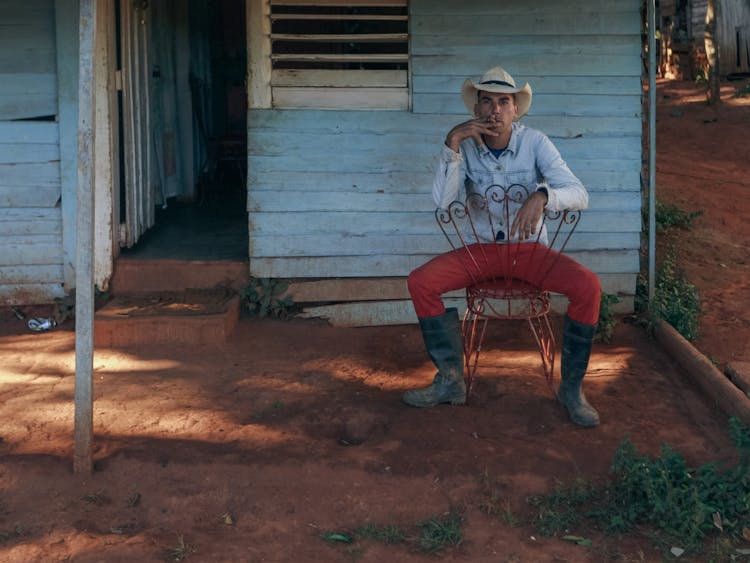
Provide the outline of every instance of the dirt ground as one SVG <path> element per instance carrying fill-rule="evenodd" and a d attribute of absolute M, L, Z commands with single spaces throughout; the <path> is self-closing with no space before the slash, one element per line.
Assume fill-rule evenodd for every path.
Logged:
<path fill-rule="evenodd" d="M 431 381 L 433 373 L 416 326 L 352 329 L 331 327 L 319 321 L 242 319 L 232 338 L 223 346 L 147 346 L 118 350 L 97 350 L 95 358 L 95 471 L 90 477 L 72 473 L 74 341 L 70 322 L 49 333 L 32 334 L 7 310 L 0 315 L 0 561 L 134 561 L 365 562 L 398 561 L 547 562 L 662 561 L 662 553 L 647 536 L 617 538 L 586 531 L 593 544 L 588 548 L 538 533 L 530 523 L 535 511 L 526 498 L 576 479 L 605 480 L 615 450 L 626 435 L 642 453 L 658 454 L 662 443 L 669 443 L 693 464 L 734 462 L 725 416 L 701 397 L 683 373 L 642 328 L 621 318 L 612 343 L 595 345 L 586 385 L 587 395 L 601 413 L 602 425 L 595 429 L 574 428 L 538 373 L 539 359 L 527 330 L 519 324 L 492 327 L 471 405 L 418 410 L 400 403 L 402 391 Z M 724 107 L 706 108 L 700 89 L 689 83 L 667 82 L 658 87 L 658 196 L 689 211 L 704 210 L 692 229 L 660 241 L 661 246 L 674 239 L 689 278 L 700 290 L 704 308 L 698 347 L 720 363 L 750 359 L 745 347 L 750 331 L 748 288 L 749 184 L 743 169 L 747 157 L 750 98 L 732 98 L 733 84 L 727 84 Z M 348 543 L 324 541 L 325 532 L 351 533 L 365 524 L 400 526 L 415 535 L 418 523 L 453 511 L 463 515 L 462 542 L 431 557 L 415 550 L 413 541 L 391 546 L 369 538 Z"/>

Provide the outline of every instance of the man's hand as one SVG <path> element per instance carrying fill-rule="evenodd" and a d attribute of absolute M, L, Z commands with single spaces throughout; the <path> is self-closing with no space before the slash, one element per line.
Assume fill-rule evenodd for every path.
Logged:
<path fill-rule="evenodd" d="M 517 232 L 519 240 L 528 240 L 536 233 L 536 229 L 547 202 L 547 196 L 541 191 L 536 191 L 530 195 L 516 214 L 515 219 L 511 227 L 510 234 L 511 240 Z"/>
<path fill-rule="evenodd" d="M 456 126 L 450 130 L 446 137 L 445 144 L 455 152 L 459 152 L 461 142 L 468 138 L 474 138 L 480 147 L 483 144 L 482 135 L 495 136 L 499 134 L 496 130 L 496 125 L 493 120 L 481 118 L 483 119 L 475 119 L 464 122 Z"/>

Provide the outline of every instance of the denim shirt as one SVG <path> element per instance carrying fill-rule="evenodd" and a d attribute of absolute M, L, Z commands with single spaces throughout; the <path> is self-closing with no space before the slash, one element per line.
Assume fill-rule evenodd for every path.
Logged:
<path fill-rule="evenodd" d="M 480 147 L 474 138 L 462 141 L 458 154 L 444 144 L 440 154 L 432 192 L 434 201 L 439 208 L 445 209 L 455 200 L 464 198 L 472 193 L 484 194 L 486 189 L 493 185 L 509 186 L 516 183 L 525 186 L 530 194 L 541 188 L 546 188 L 548 197 L 546 208 L 552 211 L 569 209 L 582 210 L 588 206 L 588 193 L 582 183 L 569 169 L 559 152 L 545 134 L 517 123 L 513 123 L 509 145 L 499 157 L 495 157 L 483 142 Z M 477 231 L 482 242 L 494 241 L 496 233 L 492 233 L 487 215 L 477 218 Z M 495 228 L 503 221 L 493 213 Z M 511 210 L 511 225 L 518 206 Z M 541 242 L 547 242 L 544 235 Z M 500 227 L 509 229 L 509 225 Z"/>

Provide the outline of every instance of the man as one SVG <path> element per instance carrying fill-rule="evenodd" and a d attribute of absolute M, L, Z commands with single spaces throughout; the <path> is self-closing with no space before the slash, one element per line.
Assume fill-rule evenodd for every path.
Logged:
<path fill-rule="evenodd" d="M 518 124 L 517 120 L 529 111 L 532 95 L 529 84 L 517 89 L 512 77 L 500 67 L 493 67 L 477 83 L 467 78 L 462 87 L 463 102 L 475 118 L 457 125 L 447 134 L 433 185 L 433 197 L 438 207 L 445 208 L 458 198 L 462 186 L 469 193 L 483 194 L 490 185 L 523 184 L 532 193 L 515 213 L 509 236 L 524 241 L 534 234 L 544 210 L 583 209 L 589 204 L 587 191 L 578 178 L 573 175 L 550 140 L 540 132 Z M 407 391 L 402 398 L 408 405 L 428 407 L 443 403 L 464 404 L 466 396 L 461 328 L 456 309 L 445 309 L 441 296 L 446 292 L 466 287 L 471 281 L 462 259 L 466 250 L 460 249 L 436 257 L 410 274 L 408 285 L 428 353 L 438 369 L 432 384 L 424 388 Z M 569 257 L 562 255 L 542 283 L 544 289 L 566 295 L 570 301 L 564 321 L 559 398 L 575 424 L 588 427 L 599 425 L 599 414 L 586 400 L 580 386 L 588 365 L 594 333 L 598 320 L 601 290 L 599 279 L 595 274 Z M 500 271 L 485 273 L 500 275 Z"/>

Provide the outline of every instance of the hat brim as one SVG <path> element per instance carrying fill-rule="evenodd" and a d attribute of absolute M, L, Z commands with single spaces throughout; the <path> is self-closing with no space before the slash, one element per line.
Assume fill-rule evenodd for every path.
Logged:
<path fill-rule="evenodd" d="M 475 115 L 474 109 L 477 102 L 477 92 L 481 90 L 486 92 L 515 94 L 515 100 L 518 107 L 518 114 L 516 119 L 520 118 L 528 112 L 530 108 L 532 99 L 532 90 L 527 82 L 522 88 L 517 88 L 499 84 L 489 84 L 475 83 L 470 79 L 466 79 L 462 86 L 462 96 L 466 107 L 471 115 Z"/>

